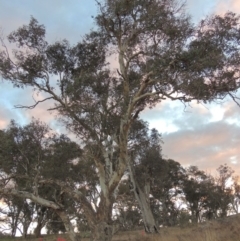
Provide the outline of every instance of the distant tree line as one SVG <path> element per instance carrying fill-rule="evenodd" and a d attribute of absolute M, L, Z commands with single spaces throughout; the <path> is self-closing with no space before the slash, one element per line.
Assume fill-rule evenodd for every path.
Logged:
<path fill-rule="evenodd" d="M 112 218 L 116 226 L 121 230 L 129 230 L 141 228 L 144 221 L 137 196 L 144 195 L 157 226 L 182 226 L 227 216 L 238 212 L 240 196 L 240 185 L 237 178 L 233 176 L 233 170 L 225 164 L 217 169 L 219 175 L 215 177 L 200 170 L 195 166 L 184 168 L 177 162 L 171 159 L 162 158 L 161 145 L 161 136 L 155 129 L 149 130 L 146 122 L 139 121 L 130 135 L 132 139 L 131 153 L 132 161 L 117 189 L 115 194 L 116 198 L 113 207 Z M 57 204 L 67 211 L 71 219 L 79 231 L 90 231 L 88 224 L 80 203 L 74 202 L 68 194 L 64 193 L 62 188 L 55 184 L 52 180 L 65 183 L 71 183 L 73 188 L 82 191 L 93 207 L 99 202 L 99 183 L 97 177 L 97 171 L 94 164 L 84 159 L 89 151 L 63 135 L 58 135 L 52 132 L 49 127 L 37 120 L 33 120 L 30 124 L 21 127 L 13 120 L 6 129 L 0 130 L 0 184 L 7 186 L 16 186 L 23 191 L 31 192 Z M 36 203 L 30 199 L 25 200 L 19 197 L 0 194 L 2 204 L 0 208 L 1 224 L 1 232 L 10 233 L 13 238 L 18 230 L 24 236 L 30 233 L 34 233 L 36 237 L 40 237 L 43 227 L 50 233 L 66 232 L 64 224 L 57 214 L 52 208 Z M 32 223 L 35 229 L 29 228 Z"/>

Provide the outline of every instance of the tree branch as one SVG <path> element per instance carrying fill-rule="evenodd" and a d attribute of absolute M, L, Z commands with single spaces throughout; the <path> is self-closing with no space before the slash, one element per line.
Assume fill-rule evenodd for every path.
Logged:
<path fill-rule="evenodd" d="M 40 180 L 39 183 L 44 184 L 55 184 L 62 188 L 62 190 L 66 193 L 67 193 L 72 197 L 79 201 L 81 201 L 81 203 L 84 207 L 84 212 L 89 216 L 94 217 L 95 213 L 92 206 L 88 201 L 86 197 L 83 193 L 78 190 L 74 190 L 73 188 L 66 185 L 66 182 L 61 181 L 57 180 L 47 179 L 43 179 L 45 180 Z"/>
<path fill-rule="evenodd" d="M 37 203 L 43 206 L 51 208 L 55 210 L 59 210 L 63 208 L 63 206 L 61 206 L 52 201 L 47 200 L 38 196 L 36 196 L 33 194 L 25 191 L 21 191 L 14 189 L 2 188 L 4 189 L 0 189 L 0 193 L 5 195 L 8 196 L 14 196 L 26 199 L 29 199 L 36 203 Z"/>
<path fill-rule="evenodd" d="M 18 105 L 16 105 L 13 107 L 18 108 L 33 109 L 34 108 L 40 103 L 47 101 L 45 100 L 53 99 L 53 97 L 49 97 L 42 100 L 36 101 L 35 100 L 35 104 L 30 106 Z"/>
<path fill-rule="evenodd" d="M 228 93 L 231 97 L 233 100 L 240 107 L 240 103 L 237 100 L 240 100 L 240 98 L 236 96 L 235 96 L 229 92 Z M 236 99 L 238 99 L 236 100 Z"/>

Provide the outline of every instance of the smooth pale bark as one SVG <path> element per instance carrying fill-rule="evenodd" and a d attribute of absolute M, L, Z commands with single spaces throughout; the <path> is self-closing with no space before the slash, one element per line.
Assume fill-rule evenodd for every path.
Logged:
<path fill-rule="evenodd" d="M 98 169 L 98 174 L 100 182 L 101 192 L 100 198 L 100 202 L 93 215 L 93 211 L 90 212 L 90 207 L 84 209 L 84 213 L 88 221 L 89 226 L 91 230 L 92 236 L 92 241 L 111 241 L 114 233 L 115 233 L 115 227 L 112 223 L 112 209 L 115 198 L 115 192 L 126 169 L 126 160 L 128 159 L 127 144 L 127 137 L 130 125 L 123 122 L 121 126 L 119 141 L 120 151 L 118 162 L 116 163 L 113 163 L 113 152 L 115 148 L 113 143 L 114 137 L 109 140 L 105 139 L 105 144 L 102 148 L 103 157 L 105 162 L 104 165 L 96 158 L 95 162 Z M 115 166 L 113 164 L 118 165 L 114 167 Z"/>
<path fill-rule="evenodd" d="M 158 228 L 155 222 L 155 220 L 152 213 L 148 199 L 148 198 L 146 195 L 137 185 L 134 191 L 135 196 L 139 204 L 141 210 L 144 223 L 146 233 L 158 233 Z"/>
<path fill-rule="evenodd" d="M 20 191 L 15 189 L 7 188 L 2 188 L 4 189 L 0 189 L 0 193 L 1 193 L 8 196 L 14 196 L 19 197 L 25 199 L 29 199 L 43 206 L 51 208 L 55 210 L 57 209 L 61 209 L 62 207 L 58 204 L 54 203 L 56 202 L 50 201 L 45 199 L 28 192 L 24 191 Z"/>
<path fill-rule="evenodd" d="M 144 224 L 146 233 L 158 233 L 158 228 L 155 221 L 152 211 L 150 207 L 149 198 L 149 192 L 147 192 L 147 193 L 142 190 L 141 189 L 135 178 L 134 172 L 131 166 L 131 164 L 129 164 L 130 179 L 132 183 L 133 187 L 133 191 L 136 198 L 140 207 Z M 146 192 L 148 188 L 145 188 L 145 190 Z"/>
<path fill-rule="evenodd" d="M 92 240 L 95 241 L 111 241 L 112 239 L 113 233 L 112 216 L 112 212 L 113 198 L 108 198 L 112 195 L 109 194 L 109 189 L 104 190 L 106 191 L 101 193 L 101 196 L 99 205 L 96 212 L 95 219 L 92 226 L 91 224 L 90 227 L 92 235 Z"/>

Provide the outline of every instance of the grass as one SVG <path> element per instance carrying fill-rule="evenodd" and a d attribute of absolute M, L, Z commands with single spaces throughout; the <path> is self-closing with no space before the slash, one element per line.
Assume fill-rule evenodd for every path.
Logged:
<path fill-rule="evenodd" d="M 153 235 L 149 235 L 145 234 L 143 230 L 120 232 L 113 237 L 113 241 L 240 241 L 240 214 L 221 219 L 207 222 L 199 225 L 181 228 L 180 227 L 164 228 L 161 229 L 159 234 Z M 37 239 L 32 237 L 28 237 L 27 239 L 21 238 L 16 238 L 0 237 L 0 241 L 70 241 L 67 235 L 63 234 L 59 235 L 49 235 L 45 236 L 41 239 Z M 82 238 L 82 241 L 90 241 L 90 238 Z"/>

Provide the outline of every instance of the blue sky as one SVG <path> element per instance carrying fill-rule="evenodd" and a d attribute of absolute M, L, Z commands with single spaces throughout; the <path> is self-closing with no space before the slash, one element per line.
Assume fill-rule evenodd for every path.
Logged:
<path fill-rule="evenodd" d="M 223 104 L 199 105 L 193 103 L 186 110 L 181 103 L 168 101 L 158 105 L 152 110 L 145 110 L 141 116 L 150 123 L 150 127 L 156 127 L 163 135 L 163 153 L 166 157 L 171 158 L 185 165 L 197 165 L 202 169 L 212 173 L 221 164 L 228 163 L 240 176 L 240 155 L 239 151 L 240 141 L 240 108 L 230 101 L 224 100 Z M 66 38 L 73 44 L 77 42 L 86 33 L 94 26 L 92 16 L 96 15 L 97 8 L 94 0 L 34 0 L 0 0 L 0 28 L 3 35 L 7 35 L 12 31 L 24 24 L 28 24 L 31 16 L 35 17 L 41 24 L 45 25 L 47 34 L 47 41 L 52 42 Z M 15 119 L 22 124 L 26 124 L 30 121 L 32 116 L 39 118 L 48 123 L 59 131 L 62 131 L 61 125 L 53 121 L 54 115 L 51 115 L 46 111 L 47 105 L 41 105 L 33 110 L 25 110 L 15 109 L 13 105 L 20 104 L 26 104 L 33 103 L 32 94 L 31 89 L 13 89 L 11 84 L 0 81 L 0 128 L 5 128 L 11 119 Z M 240 13 L 240 0 L 186 0 L 186 9 L 192 16 L 193 21 L 196 23 L 206 14 L 222 14 L 229 10 Z"/>

